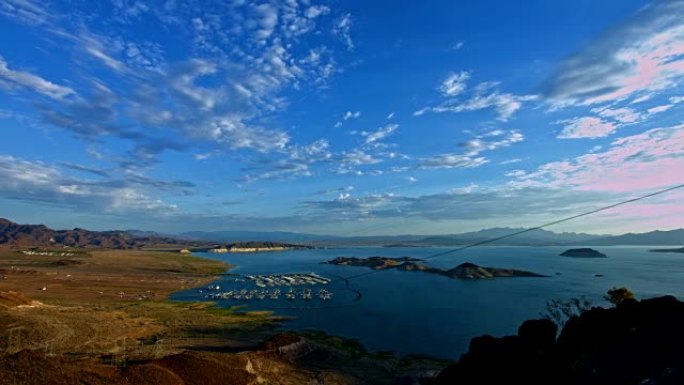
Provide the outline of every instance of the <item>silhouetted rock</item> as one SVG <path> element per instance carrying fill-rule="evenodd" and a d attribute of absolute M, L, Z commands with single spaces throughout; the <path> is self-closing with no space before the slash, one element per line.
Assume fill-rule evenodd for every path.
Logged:
<path fill-rule="evenodd" d="M 603 258 L 607 257 L 606 255 L 593 249 L 589 248 L 578 248 L 572 249 L 567 250 L 560 254 L 560 256 L 572 257 L 579 258 Z"/>
<path fill-rule="evenodd" d="M 514 384 L 603 385 L 671 385 L 684 383 L 684 303 L 670 296 L 639 301 L 627 300 L 617 307 L 609 309 L 595 307 L 568 321 L 556 341 L 556 326 L 548 320 L 531 320 L 522 324 L 517 335 L 498 338 L 487 336 L 473 338 L 469 350 L 458 363 L 452 364 L 441 372 L 436 380 L 436 384 Z"/>

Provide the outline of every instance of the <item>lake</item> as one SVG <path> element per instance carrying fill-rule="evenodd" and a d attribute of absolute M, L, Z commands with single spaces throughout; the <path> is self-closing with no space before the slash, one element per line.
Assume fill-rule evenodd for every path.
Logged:
<path fill-rule="evenodd" d="M 273 309 L 277 314 L 297 317 L 283 324 L 284 329 L 319 329 L 335 335 L 358 339 L 370 350 L 392 350 L 401 354 L 416 353 L 451 359 L 456 359 L 467 350 L 470 338 L 485 334 L 500 336 L 514 334 L 523 320 L 538 317 L 545 309 L 546 300 L 584 296 L 597 305 L 606 305 L 602 295 L 613 286 L 627 286 L 639 299 L 669 294 L 684 298 L 684 255 L 675 253 L 654 253 L 647 250 L 658 247 L 593 247 L 606 254 L 608 258 L 582 259 L 557 256 L 569 247 L 484 247 L 461 251 L 427 261 L 429 265 L 448 269 L 466 261 L 483 266 L 522 269 L 550 276 L 543 278 L 500 278 L 488 280 L 457 280 L 427 273 L 385 270 L 350 280 L 349 287 L 363 293 L 358 301 L 355 292 L 347 289 L 343 280 L 337 280 L 327 288 L 335 293 L 332 301 L 276 300 L 220 300 L 220 306 L 246 305 L 249 310 Z M 229 273 L 245 275 L 259 274 L 313 272 L 331 278 L 351 276 L 371 271 L 364 267 L 340 266 L 320 263 L 341 256 L 369 257 L 377 255 L 393 257 L 409 256 L 420 258 L 448 250 L 444 248 L 338 248 L 238 254 L 195 253 L 199 256 L 226 261 L 236 266 Z M 214 282 L 225 290 L 246 287 L 251 283 L 235 281 L 235 276 L 226 275 Z M 173 293 L 172 299 L 187 301 L 205 300 L 197 289 Z M 323 286 L 313 286 L 314 291 Z M 281 287 L 283 293 L 289 288 Z"/>

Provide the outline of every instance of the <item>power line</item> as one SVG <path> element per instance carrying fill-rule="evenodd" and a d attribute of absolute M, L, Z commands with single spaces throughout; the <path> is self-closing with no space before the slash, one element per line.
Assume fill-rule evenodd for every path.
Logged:
<path fill-rule="evenodd" d="M 684 188 L 684 184 L 674 186 L 644 195 L 588 211 L 575 215 L 550 222 L 531 228 L 518 231 L 505 235 L 469 244 L 456 248 L 433 254 L 421 259 L 428 260 L 457 252 L 475 247 L 480 246 L 516 236 L 536 230 L 555 225 L 593 214 L 608 210 L 624 205 L 667 193 L 679 189 Z M 349 280 L 370 275 L 378 272 L 382 270 L 373 270 L 366 272 L 346 277 L 344 279 Z M 341 279 L 330 281 L 332 282 L 340 281 Z"/>

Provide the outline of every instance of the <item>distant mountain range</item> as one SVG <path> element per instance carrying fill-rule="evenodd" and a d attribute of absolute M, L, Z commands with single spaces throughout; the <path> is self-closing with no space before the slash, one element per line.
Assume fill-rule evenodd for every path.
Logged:
<path fill-rule="evenodd" d="M 505 237 L 511 234 L 525 231 L 525 228 L 493 228 L 458 234 L 426 236 L 422 235 L 370 236 L 355 236 L 351 237 L 318 235 L 288 232 L 219 231 L 213 232 L 198 231 L 182 233 L 177 236 L 186 239 L 219 242 L 235 242 L 249 240 L 280 242 L 306 243 L 321 246 L 379 246 L 398 247 L 459 246 L 488 241 L 496 238 Z M 557 233 L 542 229 L 534 229 L 518 235 L 489 243 L 493 245 L 505 246 L 567 246 L 576 245 L 597 246 L 620 245 L 684 245 L 684 229 L 665 231 L 658 231 L 636 234 L 627 234 L 616 236 L 579 233 Z"/>
<path fill-rule="evenodd" d="M 134 248 L 167 245 L 205 247 L 216 244 L 235 243 L 248 241 L 297 243 L 318 246 L 375 246 L 398 247 L 460 246 L 484 242 L 490 245 L 509 246 L 595 246 L 628 245 L 684 246 L 684 229 L 620 235 L 616 236 L 578 233 L 558 233 L 541 229 L 527 231 L 523 228 L 494 228 L 458 234 L 428 236 L 422 235 L 374 236 L 346 237 L 287 232 L 223 231 L 208 232 L 202 231 L 185 232 L 180 234 L 161 234 L 154 232 L 137 230 L 115 231 L 90 231 L 78 228 L 71 230 L 53 230 L 43 225 L 22 225 L 0 218 L 0 245 L 19 247 L 39 246 L 44 247 L 59 246 L 118 248 Z M 524 232 L 511 238 L 507 235 L 520 232 Z M 502 236 L 507 238 L 489 242 Z"/>
<path fill-rule="evenodd" d="M 71 230 L 54 230 L 42 225 L 20 225 L 0 217 L 0 245 L 14 247 L 60 247 L 64 246 L 77 247 L 88 247 L 126 249 L 146 247 L 167 246 L 171 245 L 179 247 L 184 246 L 195 246 L 199 247 L 206 246 L 206 242 L 195 242 L 169 237 L 151 236 L 149 232 L 144 235 L 123 231 L 91 231 L 78 228 Z"/>
<path fill-rule="evenodd" d="M 270 232 L 242 231 L 214 231 L 210 232 L 200 231 L 192 231 L 178 234 L 175 236 L 182 239 L 205 241 L 228 243 L 246 241 L 281 242 L 310 242 L 328 240 L 338 238 L 331 236 L 278 231 Z"/>

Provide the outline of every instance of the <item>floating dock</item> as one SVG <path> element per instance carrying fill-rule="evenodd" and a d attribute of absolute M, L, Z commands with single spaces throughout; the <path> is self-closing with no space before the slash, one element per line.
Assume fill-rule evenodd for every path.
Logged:
<path fill-rule="evenodd" d="M 332 280 L 321 276 L 312 272 L 313 273 L 295 274 L 279 274 L 257 275 L 249 275 L 245 277 L 248 281 L 252 281 L 259 287 L 263 288 L 267 287 L 288 286 L 315 285 L 319 284 L 322 285 L 327 285 Z"/>
<path fill-rule="evenodd" d="M 253 283 L 258 288 L 241 288 L 225 291 L 218 285 L 210 285 L 204 290 L 198 290 L 206 299 L 215 300 L 278 300 L 282 296 L 288 300 L 300 300 L 309 301 L 316 299 L 327 301 L 333 299 L 333 293 L 326 289 L 322 288 L 317 291 L 307 287 L 297 291 L 296 286 L 305 286 L 328 285 L 332 280 L 312 272 L 310 273 L 279 274 L 247 275 L 241 278 L 233 278 L 228 281 L 233 282 L 237 282 Z M 286 291 L 282 291 L 278 287 L 287 286 L 291 288 Z"/>
<path fill-rule="evenodd" d="M 241 290 L 233 290 L 225 292 L 219 292 L 204 295 L 204 298 L 214 300 L 250 300 L 254 299 L 259 300 L 278 300 L 282 293 L 279 289 L 270 290 L 266 289 L 257 289 L 249 290 L 243 289 Z M 307 301 L 317 298 L 324 301 L 332 300 L 333 293 L 325 289 L 321 289 L 316 292 L 308 288 L 298 291 L 293 288 L 284 293 L 284 298 L 288 300 L 294 300 L 299 299 Z"/>

